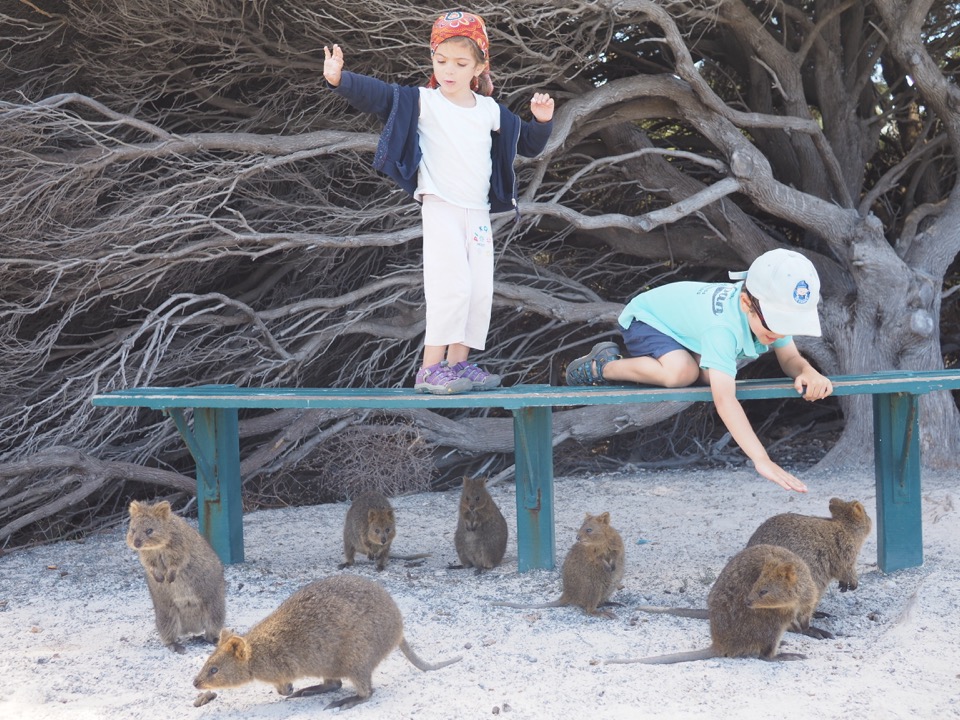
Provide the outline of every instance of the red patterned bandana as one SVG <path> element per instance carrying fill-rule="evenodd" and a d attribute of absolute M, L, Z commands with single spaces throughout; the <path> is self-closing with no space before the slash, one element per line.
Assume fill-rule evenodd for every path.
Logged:
<path fill-rule="evenodd" d="M 432 28 L 430 42 L 431 53 L 435 52 L 440 44 L 453 37 L 464 37 L 474 41 L 481 51 L 486 61 L 483 73 L 488 81 L 490 68 L 489 55 L 489 41 L 484 20 L 480 17 L 474 14 L 458 11 L 452 11 L 444 14 L 437 18 Z M 434 88 L 438 86 L 435 76 L 431 76 L 428 86 Z"/>

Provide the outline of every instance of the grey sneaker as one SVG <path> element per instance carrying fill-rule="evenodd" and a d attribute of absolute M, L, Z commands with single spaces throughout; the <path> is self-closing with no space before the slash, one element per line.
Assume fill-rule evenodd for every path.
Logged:
<path fill-rule="evenodd" d="M 445 360 L 428 367 L 421 367 L 417 374 L 414 389 L 419 392 L 425 392 L 433 394 L 455 394 L 467 392 L 473 389 L 473 383 L 470 379 L 458 377 Z"/>
<path fill-rule="evenodd" d="M 499 387 L 501 382 L 501 376 L 487 372 L 475 364 L 462 361 L 450 367 L 459 378 L 466 378 L 470 380 L 472 384 L 472 390 L 476 391 L 489 390 Z"/>
<path fill-rule="evenodd" d="M 603 376 L 603 367 L 610 361 L 621 359 L 622 356 L 616 343 L 612 342 L 602 342 L 594 345 L 589 353 L 570 362 L 566 370 L 566 383 L 571 386 L 578 385 L 602 385 L 606 382 Z"/>

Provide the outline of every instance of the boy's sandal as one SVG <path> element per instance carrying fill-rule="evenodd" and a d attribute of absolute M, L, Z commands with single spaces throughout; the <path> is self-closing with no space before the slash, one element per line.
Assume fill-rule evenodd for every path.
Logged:
<path fill-rule="evenodd" d="M 602 342 L 594 345 L 589 354 L 571 361 L 566 369 L 566 379 L 567 385 L 604 385 L 603 368 L 608 362 L 622 358 L 616 343 L 610 342 Z"/>

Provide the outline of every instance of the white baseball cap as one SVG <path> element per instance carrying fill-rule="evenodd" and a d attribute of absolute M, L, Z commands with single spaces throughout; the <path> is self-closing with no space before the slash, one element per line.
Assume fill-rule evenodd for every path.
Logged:
<path fill-rule="evenodd" d="M 763 318 L 771 331 L 783 335 L 822 336 L 817 306 L 820 300 L 820 280 L 812 263 L 798 252 L 780 248 L 761 254 L 750 266 L 746 272 L 730 272 L 730 278 L 736 280 L 744 279 L 746 288 L 759 303 Z"/>

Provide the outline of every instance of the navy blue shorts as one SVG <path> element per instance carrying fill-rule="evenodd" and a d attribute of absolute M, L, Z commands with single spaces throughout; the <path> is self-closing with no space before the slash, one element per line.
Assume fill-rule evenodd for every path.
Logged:
<path fill-rule="evenodd" d="M 626 349 L 630 357 L 650 357 L 657 359 L 668 353 L 679 349 L 690 351 L 673 338 L 647 324 L 635 319 L 627 329 L 620 328 Z"/>

